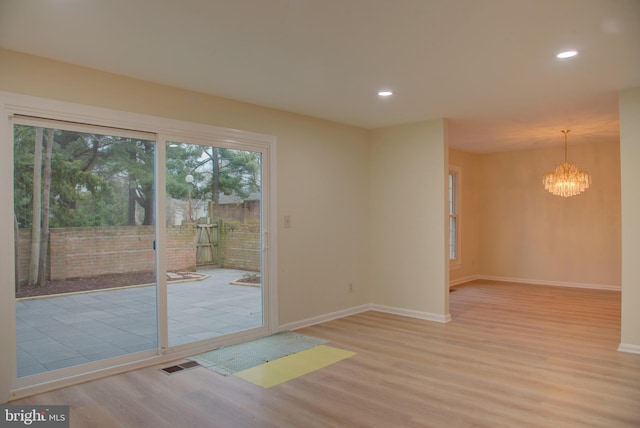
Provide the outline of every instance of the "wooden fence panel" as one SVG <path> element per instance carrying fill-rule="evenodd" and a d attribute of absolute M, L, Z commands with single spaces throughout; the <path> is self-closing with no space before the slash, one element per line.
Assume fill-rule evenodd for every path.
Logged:
<path fill-rule="evenodd" d="M 219 224 L 216 223 L 212 224 L 196 224 L 196 262 L 198 266 L 209 265 L 220 265 L 220 241 Z"/>

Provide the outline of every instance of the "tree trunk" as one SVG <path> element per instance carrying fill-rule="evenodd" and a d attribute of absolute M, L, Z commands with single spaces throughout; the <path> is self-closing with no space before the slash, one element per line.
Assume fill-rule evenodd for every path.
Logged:
<path fill-rule="evenodd" d="M 220 168 L 220 160 L 219 151 L 217 147 L 213 147 L 211 156 L 212 166 L 212 195 L 209 213 L 209 218 L 218 218 L 217 208 L 219 204 L 220 194 L 220 177 L 221 173 Z"/>
<path fill-rule="evenodd" d="M 42 212 L 41 203 L 42 167 L 42 155 L 43 133 L 43 128 L 36 128 L 36 132 L 34 148 L 32 206 L 33 204 L 32 219 L 31 246 L 31 253 L 29 267 L 28 282 L 29 286 L 38 283 L 39 258 L 40 252 L 41 226 L 41 216 Z"/>
<path fill-rule="evenodd" d="M 145 186 L 144 193 L 145 196 L 143 200 L 144 216 L 143 225 L 153 225 L 154 217 L 154 203 L 153 192 L 154 190 L 152 185 L 147 185 L 149 186 Z"/>
<path fill-rule="evenodd" d="M 137 198 L 135 184 L 136 186 L 136 182 L 132 174 L 129 173 L 129 177 L 128 180 L 129 184 L 128 205 L 127 222 L 128 226 L 134 226 L 136 223 L 136 204 Z"/>
<path fill-rule="evenodd" d="M 129 169 L 128 176 L 129 199 L 128 202 L 128 219 L 127 224 L 130 226 L 136 226 L 136 205 L 138 197 L 137 196 L 137 177 Z M 135 149 L 130 151 L 129 156 L 132 164 L 135 165 L 137 157 Z"/>
<path fill-rule="evenodd" d="M 220 177 L 221 173 L 220 168 L 220 162 L 219 149 L 213 146 L 211 160 L 212 158 L 212 200 L 216 205 L 219 203 L 220 189 Z"/>
<path fill-rule="evenodd" d="M 50 194 L 52 175 L 51 165 L 53 145 L 54 129 L 48 129 L 46 144 L 44 161 L 43 182 L 42 209 L 42 236 L 40 248 L 39 267 L 39 275 L 38 282 L 39 286 L 43 286 L 46 279 L 46 265 L 49 235 Z"/>

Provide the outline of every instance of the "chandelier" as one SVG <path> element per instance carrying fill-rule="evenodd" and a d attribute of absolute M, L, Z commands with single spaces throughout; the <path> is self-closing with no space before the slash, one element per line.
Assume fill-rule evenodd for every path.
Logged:
<path fill-rule="evenodd" d="M 588 189 L 591 183 L 591 176 L 588 172 L 579 170 L 576 164 L 567 162 L 567 135 L 571 130 L 565 129 L 560 131 L 565 135 L 565 160 L 556 167 L 555 171 L 545 174 L 543 178 L 543 182 L 545 189 L 555 195 L 565 197 L 570 197 L 579 194 Z"/>

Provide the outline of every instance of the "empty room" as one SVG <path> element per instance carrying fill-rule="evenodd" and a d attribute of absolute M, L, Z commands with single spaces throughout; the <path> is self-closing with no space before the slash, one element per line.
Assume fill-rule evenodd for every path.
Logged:
<path fill-rule="evenodd" d="M 640 267 L 640 69 L 640 3 L 630 0 L 505 1 L 501 0 L 299 1 L 286 0 L 121 2 L 0 0 L 0 142 L 6 154 L 0 160 L 0 236 L 7 240 L 0 248 L 0 399 L 6 423 L 26 423 L 27 415 L 45 414 L 72 427 L 432 426 L 635 427 L 640 425 Z M 243 348 L 261 363 L 221 369 L 212 355 Z M 309 341 L 295 349 L 276 341 L 286 337 Z"/>

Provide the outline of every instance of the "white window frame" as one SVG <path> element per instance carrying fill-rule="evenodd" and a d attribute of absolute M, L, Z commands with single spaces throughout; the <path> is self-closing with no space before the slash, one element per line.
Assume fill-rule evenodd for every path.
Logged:
<path fill-rule="evenodd" d="M 277 253 L 277 140 L 273 136 L 141 114 L 120 111 L 0 91 L 0 145 L 4 150 L 4 156 L 0 156 L 0 199 L 11 202 L 0 205 L 0 236 L 13 237 L 13 138 L 12 117 L 17 115 L 26 117 L 142 132 L 156 135 L 157 159 L 163 162 L 166 155 L 165 142 L 170 140 L 212 144 L 222 147 L 236 148 L 236 144 L 264 155 L 262 188 L 263 196 L 263 249 L 264 324 L 262 330 L 251 333 L 238 333 L 247 340 L 269 334 L 278 330 Z M 181 358 L 211 349 L 211 344 L 201 345 L 202 349 L 179 346 L 169 348 L 161 342 L 156 356 L 130 361 L 125 355 L 118 366 L 102 367 L 98 362 L 88 370 L 86 365 L 83 370 L 63 369 L 65 377 L 56 374 L 44 373 L 29 381 L 16 378 L 16 320 L 14 287 L 15 277 L 13 245 L 2 245 L 0 249 L 0 285 L 0 326 L 0 360 L 8 362 L 0 367 L 0 402 L 3 402 L 100 377 Z M 165 228 L 157 228 L 157 269 L 165 269 L 163 243 L 166 239 Z M 156 224 L 165 224 L 165 210 L 157 207 L 164 207 L 164 193 L 160 191 L 156 204 Z M 156 168 L 156 186 L 164 189 L 165 177 L 164 168 Z M 166 321 L 160 320 L 159 329 L 166 331 Z M 158 283 L 159 290 L 167 286 L 161 279 Z M 159 305 L 166 305 L 166 301 L 159 300 Z"/>
<path fill-rule="evenodd" d="M 461 253 L 461 214 L 461 179 L 462 175 L 461 168 L 457 166 L 449 166 L 448 185 L 448 196 L 449 226 L 451 223 L 451 219 L 455 217 L 455 222 L 456 226 L 455 231 L 455 242 L 451 243 L 451 231 L 449 231 L 449 256 L 450 268 L 458 268 L 462 266 Z M 455 257 L 451 259 L 451 249 L 452 245 L 455 249 Z M 453 181 L 453 189 L 450 189 L 451 181 Z M 451 201 L 451 193 L 453 193 L 453 201 Z M 452 176 L 454 180 L 450 180 Z"/>

